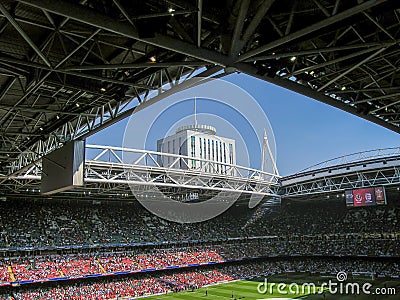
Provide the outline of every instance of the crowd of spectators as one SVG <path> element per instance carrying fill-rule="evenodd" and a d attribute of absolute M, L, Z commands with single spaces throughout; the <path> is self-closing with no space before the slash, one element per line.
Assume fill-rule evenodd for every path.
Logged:
<path fill-rule="evenodd" d="M 375 233 L 400 232 L 399 218 L 400 214 L 398 207 L 369 207 L 361 209 L 347 209 L 343 203 L 339 201 L 327 203 L 298 203 L 294 201 L 283 204 L 281 208 L 267 208 L 252 210 L 234 206 L 221 216 L 205 222 L 193 224 L 179 224 L 163 220 L 151 214 L 136 202 L 116 202 L 95 204 L 85 201 L 70 203 L 66 201 L 60 201 L 52 203 L 41 200 L 23 200 L 14 202 L 8 201 L 0 202 L 0 248 L 19 247 L 41 247 L 75 245 L 85 245 L 119 243 L 133 243 L 219 239 L 268 235 L 279 236 L 314 235 L 344 233 Z"/>
<path fill-rule="evenodd" d="M 137 297 L 141 296 L 161 293 L 165 293 L 169 291 L 168 285 L 155 278 L 138 279 L 114 280 L 100 283 L 84 284 L 75 284 L 67 286 L 62 286 L 51 288 L 41 288 L 19 292 L 13 292 L 8 295 L 9 299 L 22 300 L 51 300 L 60 299 L 83 300 L 90 299 L 90 300 L 113 299 L 127 297 Z"/>
<path fill-rule="evenodd" d="M 200 245 L 183 247 L 133 249 L 124 251 L 102 252 L 97 251 L 84 253 L 65 255 L 26 256 L 10 258 L 8 257 L 0 259 L 0 271 L 4 279 L 10 279 L 8 269 L 10 265 L 16 281 L 35 280 L 42 280 L 63 277 L 78 277 L 103 273 L 126 272 L 131 272 L 156 269 L 165 269 L 169 267 L 180 267 L 198 264 L 218 263 L 235 260 L 239 260 L 257 257 L 296 256 L 347 256 L 398 257 L 400 253 L 400 244 L 398 239 L 358 238 L 331 238 L 323 237 L 310 239 L 305 237 L 288 239 L 266 237 L 220 242 L 216 245 Z"/>
<path fill-rule="evenodd" d="M 130 271 L 137 271 L 149 269 L 163 269 L 172 266 L 176 267 L 187 266 L 191 264 L 202 264 L 211 262 L 216 263 L 225 261 L 214 247 L 205 246 L 203 247 L 194 247 L 159 249 L 148 249 L 146 253 L 140 253 L 136 250 L 120 252 L 94 252 L 82 254 L 70 255 L 29 256 L 23 257 L 6 258 L 0 259 L 0 274 L 4 274 L 3 279 L 10 281 L 8 266 L 10 266 L 17 281 L 36 280 L 41 280 L 64 277 L 81 277 L 85 275 Z"/>
<path fill-rule="evenodd" d="M 116 278 L 89 283 L 79 282 L 68 285 L 59 285 L 54 287 L 26 288 L 10 291 L 6 294 L 0 293 L 0 297 L 19 300 L 58 299 L 114 299 L 118 297 L 134 297 L 146 295 L 171 292 L 198 288 L 209 285 L 240 279 L 245 279 L 257 277 L 269 277 L 275 275 L 297 272 L 324 273 L 334 274 L 340 271 L 345 271 L 348 275 L 362 274 L 373 277 L 380 276 L 398 276 L 400 272 L 400 265 L 396 262 L 392 261 L 332 258 L 326 259 L 315 259 L 293 258 L 291 259 L 279 259 L 223 265 L 211 267 L 183 270 L 179 272 L 166 271 L 162 274 L 152 275 L 145 275 L 141 278 Z"/>
<path fill-rule="evenodd" d="M 400 238 L 376 238 L 356 237 L 352 236 L 346 237 L 329 237 L 324 236 L 319 238 L 312 237 L 290 238 L 283 239 L 281 238 L 263 238 L 253 239 L 238 243 L 225 245 L 221 250 L 221 255 L 226 259 L 236 259 L 242 257 L 277 256 L 277 255 L 290 256 L 296 255 L 307 256 L 317 255 L 328 256 L 400 256 Z"/>
<path fill-rule="evenodd" d="M 0 261 L 0 286 L 3 283 L 10 282 L 12 280 L 10 276 L 9 270 L 8 270 L 6 262 Z"/>
<path fill-rule="evenodd" d="M 201 287 L 205 285 L 210 285 L 215 284 L 226 281 L 232 281 L 234 277 L 227 274 L 222 273 L 218 270 L 212 270 L 210 271 L 201 271 L 187 272 L 177 273 L 170 275 L 168 275 L 161 277 L 161 280 L 168 283 L 172 286 L 174 291 L 178 291 L 197 288 Z"/>
<path fill-rule="evenodd" d="M 212 262 L 221 262 L 225 261 L 215 248 L 207 246 L 197 247 L 173 248 L 161 249 L 149 249 L 144 253 L 136 253 L 137 251 L 110 253 L 103 253 L 99 256 L 98 261 L 107 272 L 126 271 L 133 271 L 158 268 L 157 269 L 166 268 L 172 266 L 186 266 L 192 264 L 200 264 Z"/>
<path fill-rule="evenodd" d="M 57 287 L 22 290 L 14 294 L 14 299 L 101 299 L 169 292 L 247 277 L 294 271 L 329 272 L 340 270 L 366 272 L 372 271 L 387 276 L 399 273 L 399 265 L 359 260 L 335 259 L 321 261 L 318 256 L 339 256 L 400 257 L 400 208 L 395 206 L 369 207 L 358 209 L 347 209 L 341 201 L 327 203 L 294 201 L 284 203 L 280 208 L 261 206 L 253 210 L 236 205 L 221 216 L 205 222 L 193 224 L 181 224 L 165 221 L 149 213 L 136 202 L 114 202 L 97 204 L 81 201 L 57 201 L 51 203 L 40 200 L 22 200 L 17 202 L 0 201 L 0 248 L 4 248 L 0 258 L 0 284 L 13 281 L 43 280 L 61 277 L 80 278 L 87 275 L 142 271 L 148 269 L 166 269 L 197 264 L 222 263 L 213 269 L 185 271 L 138 279 L 116 279 L 93 283 L 70 283 Z M 262 257 L 276 260 L 255 264 L 250 263 L 230 265 L 225 262 L 239 261 L 253 257 Z M 55 246 L 85 246 L 80 250 L 51 250 Z M 30 247 L 48 248 L 32 253 Z M 14 247 L 21 247 L 26 249 L 12 252 Z M 117 247 L 111 244 L 132 244 Z M 287 260 L 279 260 L 278 256 L 285 256 Z M 89 247 L 103 245 L 96 250 Z M 298 256 L 303 258 L 296 260 L 289 258 Z"/>

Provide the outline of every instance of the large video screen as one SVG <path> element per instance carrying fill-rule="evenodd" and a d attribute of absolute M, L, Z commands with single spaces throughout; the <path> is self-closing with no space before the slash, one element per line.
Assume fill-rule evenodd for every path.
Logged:
<path fill-rule="evenodd" d="M 385 191 L 383 186 L 379 186 L 375 187 L 372 187 L 359 189 L 347 190 L 345 192 L 346 201 L 346 205 L 349 207 L 376 206 L 374 205 L 386 205 L 386 200 Z"/>

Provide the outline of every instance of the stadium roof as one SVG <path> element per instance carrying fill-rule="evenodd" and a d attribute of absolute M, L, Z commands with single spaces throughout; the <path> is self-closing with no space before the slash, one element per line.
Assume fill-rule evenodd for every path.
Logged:
<path fill-rule="evenodd" d="M 174 86 L 201 69 L 201 75 L 222 75 L 237 71 L 243 72 L 316 99 L 400 133 L 400 79 L 399 74 L 400 2 L 393 0 L 310 0 L 297 1 L 281 0 L 194 1 L 172 0 L 112 0 L 108 1 L 92 0 L 1 0 L 0 8 L 0 173 L 9 174 L 11 170 L 33 162 L 42 154 L 59 146 L 66 141 L 84 137 L 131 113 L 136 105 L 145 102 L 151 90 L 163 93 L 167 83 Z"/>

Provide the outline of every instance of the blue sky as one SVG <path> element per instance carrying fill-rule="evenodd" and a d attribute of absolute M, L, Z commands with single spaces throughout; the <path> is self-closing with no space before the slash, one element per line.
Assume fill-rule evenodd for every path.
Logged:
<path fill-rule="evenodd" d="M 243 74 L 233 74 L 224 78 L 240 87 L 256 99 L 268 118 L 274 132 L 277 151 L 277 165 L 281 175 L 288 175 L 320 162 L 343 155 L 366 150 L 391 147 L 396 147 L 400 145 L 400 138 L 398 134 L 362 119 L 317 101 Z M 125 129 L 128 123 L 128 118 L 88 138 L 87 143 L 105 145 L 122 146 Z M 213 111 L 214 114 L 223 118 L 234 125 L 238 131 L 246 130 L 246 124 L 240 121 L 236 115 L 217 105 L 213 106 L 208 102 L 199 100 L 197 105 L 199 116 Z M 165 112 L 165 117 L 170 113 L 170 118 L 160 118 L 159 122 L 152 127 L 153 138 L 157 139 L 158 127 L 163 134 L 166 128 L 171 126 L 171 116 L 178 113 Z M 181 116 L 187 115 L 186 121 L 191 119 L 193 104 L 189 101 L 178 110 Z M 251 145 L 250 149 L 256 149 L 253 167 L 258 166 L 260 150 Z M 133 115 L 131 123 L 135 122 L 135 115 Z M 229 135 L 225 128 L 224 136 Z M 138 125 L 138 130 L 144 129 Z"/>

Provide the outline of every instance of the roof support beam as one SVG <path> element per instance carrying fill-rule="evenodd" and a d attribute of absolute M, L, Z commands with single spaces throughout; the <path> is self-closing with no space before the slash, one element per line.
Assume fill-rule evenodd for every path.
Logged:
<path fill-rule="evenodd" d="M 198 11 L 197 14 L 197 47 L 199 47 L 200 49 L 201 43 L 202 23 L 203 5 L 203 0 L 197 0 Z"/>
<path fill-rule="evenodd" d="M 187 66 L 189 67 L 204 66 L 205 63 L 202 61 L 186 61 L 182 62 L 170 62 L 150 63 L 152 62 L 146 63 L 138 63 L 116 64 L 94 65 L 89 65 L 79 66 L 81 65 L 73 66 L 69 66 L 61 69 L 64 71 L 81 70 L 79 71 L 86 70 L 106 70 L 125 69 L 148 68 L 165 68 L 173 66 Z"/>
<path fill-rule="evenodd" d="M 337 90 L 329 90 L 329 93 L 336 94 L 358 93 L 363 93 L 383 91 L 388 92 L 386 91 L 400 90 L 400 86 L 391 86 L 389 87 L 370 88 L 360 89 L 355 89 Z"/>
<path fill-rule="evenodd" d="M 387 49 L 386 47 L 380 49 L 361 61 L 355 65 L 343 72 L 339 75 L 322 86 L 323 87 L 318 88 L 318 91 L 321 91 L 328 86 L 346 75 L 364 64 L 370 60 L 374 57 L 378 55 Z"/>
<path fill-rule="evenodd" d="M 375 113 L 381 110 L 386 109 L 392 106 L 397 105 L 400 103 L 400 99 L 399 101 L 396 101 L 381 107 L 373 110 L 369 113 Z"/>
<path fill-rule="evenodd" d="M 275 40 L 265 45 L 241 55 L 238 61 L 242 61 L 266 51 L 273 49 L 287 43 L 311 33 L 343 20 L 368 9 L 372 8 L 385 2 L 388 0 L 370 0 L 355 6 L 347 10 L 325 19 L 300 30 L 292 33 L 285 36 L 280 39 Z"/>
<path fill-rule="evenodd" d="M 252 66 L 248 65 L 242 65 L 238 70 L 242 72 L 260 79 L 282 87 L 311 98 L 357 116 L 386 128 L 395 132 L 400 133 L 400 127 L 389 123 L 375 116 L 368 114 L 363 114 L 358 113 L 356 108 L 321 93 L 306 86 L 301 85 L 292 81 L 285 79 L 278 78 L 273 78 L 266 76 L 262 76 L 257 73 L 258 70 Z"/>
<path fill-rule="evenodd" d="M 292 76 L 297 75 L 303 73 L 307 71 L 314 71 L 320 68 L 329 66 L 330 65 L 350 59 L 356 57 L 363 55 L 367 53 L 381 49 L 385 46 L 387 47 L 394 44 L 391 44 L 387 45 L 380 45 L 370 48 L 369 48 L 356 52 L 350 54 L 336 59 L 326 61 L 326 62 L 319 64 L 317 64 L 297 70 L 292 73 L 284 77 L 288 78 Z"/>
<path fill-rule="evenodd" d="M 25 65 L 36 68 L 44 70 L 49 70 L 49 73 L 45 75 L 45 77 L 41 80 L 41 84 L 50 74 L 50 72 L 61 73 L 78 77 L 96 80 L 99 81 L 104 81 L 117 84 L 129 86 L 134 86 L 140 88 L 148 89 L 152 89 L 152 87 L 147 85 L 141 84 L 135 84 L 135 83 L 118 80 L 111 78 L 97 76 L 90 74 L 61 69 L 54 69 L 52 72 L 47 66 L 43 65 L 34 63 L 27 63 L 24 61 L 15 59 L 7 58 L 0 57 L 0 61 L 4 60 L 13 63 L 21 65 Z"/>
<path fill-rule="evenodd" d="M 264 0 L 264 1 L 257 10 L 256 14 L 255 14 L 250 23 L 247 27 L 243 35 L 242 39 L 243 47 L 254 33 L 261 21 L 264 17 L 274 2 L 276 0 Z"/>
<path fill-rule="evenodd" d="M 0 92 L 0 103 L 1 101 L 10 89 L 15 82 L 17 78 L 15 77 L 13 77 L 8 80 L 6 84 Z"/>
<path fill-rule="evenodd" d="M 356 49 L 373 47 L 385 45 L 392 45 L 395 43 L 391 42 L 387 43 L 383 42 L 375 43 L 366 43 L 350 45 L 331 47 L 319 48 L 292 52 L 280 53 L 276 53 L 273 55 L 268 55 L 251 58 L 245 61 L 246 62 L 258 61 L 269 60 L 275 60 L 278 58 L 283 58 L 297 56 L 308 56 L 315 55 L 328 52 L 332 52 L 349 50 Z"/>
<path fill-rule="evenodd" d="M 174 15 L 182 15 L 191 14 L 196 12 L 196 10 L 181 10 L 177 11 L 169 12 L 164 12 L 148 14 L 135 16 L 132 19 L 136 20 L 141 19 L 146 19 L 162 17 L 166 17 Z"/>
<path fill-rule="evenodd" d="M 384 95 L 372 98 L 362 99 L 364 100 L 355 101 L 354 104 L 359 104 L 363 103 L 372 102 L 374 101 L 386 99 L 394 97 L 400 96 L 400 93 L 394 93 L 392 94 Z"/>
<path fill-rule="evenodd" d="M 381 24 L 372 17 L 366 12 L 363 12 L 364 15 L 373 23 L 383 32 L 390 38 L 393 40 L 396 40 Z"/>
<path fill-rule="evenodd" d="M 340 4 L 340 0 L 336 0 L 332 13 L 332 15 L 335 15 L 337 12 Z"/>
<path fill-rule="evenodd" d="M 34 107 L 28 106 L 19 106 L 15 107 L 11 105 L 0 104 L 0 109 L 11 109 L 15 111 L 23 111 L 36 112 L 43 113 L 56 114 L 63 115 L 80 116 L 95 117 L 98 115 L 94 114 L 86 113 L 74 112 L 58 110 L 47 109 Z"/>
<path fill-rule="evenodd" d="M 231 41 L 230 54 L 232 56 L 236 56 L 238 43 L 241 37 L 244 23 L 246 17 L 250 2 L 250 0 L 239 0 L 237 1 L 241 1 L 240 6 L 239 12 L 237 17 Z"/>
<path fill-rule="evenodd" d="M 330 14 L 328 10 L 317 0 L 313 0 L 314 2 L 318 7 L 325 15 L 325 16 L 330 17 Z"/>
<path fill-rule="evenodd" d="M 143 38 L 139 37 L 139 33 L 129 24 L 122 23 L 110 17 L 105 16 L 83 6 L 65 2 L 58 0 L 18 0 L 27 5 L 46 10 L 59 15 L 108 31 L 115 33 L 159 47 L 183 54 L 211 63 L 223 66 L 230 65 L 231 61 L 228 57 L 213 51 L 196 47 L 196 45 L 191 44 L 157 33 L 154 38 Z"/>
<path fill-rule="evenodd" d="M 114 3 L 118 8 L 124 16 L 127 21 L 135 28 L 136 28 L 136 27 L 123 7 L 119 2 L 118 0 L 113 0 Z"/>
<path fill-rule="evenodd" d="M 0 11 L 11 24 L 31 47 L 41 59 L 45 62 L 47 66 L 51 68 L 51 64 L 49 60 L 47 58 L 36 45 L 21 27 L 16 21 L 9 13 L 5 7 L 0 3 Z"/>
<path fill-rule="evenodd" d="M 295 0 L 292 5 L 292 7 L 288 22 L 287 27 L 286 25 L 285 36 L 286 36 L 290 33 L 293 22 L 296 9 L 297 2 Z"/>

